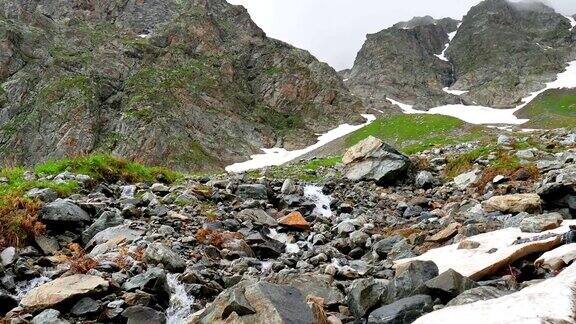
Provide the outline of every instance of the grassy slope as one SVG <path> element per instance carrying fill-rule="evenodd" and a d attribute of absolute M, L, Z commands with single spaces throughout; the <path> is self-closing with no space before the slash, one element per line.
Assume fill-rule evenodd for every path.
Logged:
<path fill-rule="evenodd" d="M 519 117 L 531 119 L 523 126 L 529 128 L 576 128 L 576 89 L 559 89 L 557 90 L 548 90 L 539 96 L 517 114 Z"/>
<path fill-rule="evenodd" d="M 478 140 L 486 137 L 488 133 L 484 128 L 466 125 L 463 121 L 449 116 L 433 115 L 396 115 L 379 118 L 373 123 L 349 135 L 346 140 L 346 144 L 348 147 L 355 144 L 369 136 L 374 136 L 379 138 L 391 145 L 396 147 L 406 154 L 412 154 L 437 146 L 441 146 L 469 141 Z"/>

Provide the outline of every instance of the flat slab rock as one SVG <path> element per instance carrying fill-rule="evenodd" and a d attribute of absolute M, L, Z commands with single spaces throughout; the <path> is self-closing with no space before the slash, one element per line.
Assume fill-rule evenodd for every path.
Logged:
<path fill-rule="evenodd" d="M 547 237 L 547 234 L 564 234 L 570 230 L 569 225 L 576 225 L 576 220 L 565 220 L 559 228 L 539 233 L 524 233 L 518 228 L 508 228 L 481 234 L 466 239 L 480 244 L 476 249 L 459 249 L 458 243 L 431 250 L 415 258 L 402 259 L 395 261 L 395 267 L 413 260 L 433 261 L 438 266 L 440 273 L 452 269 L 473 280 L 478 280 L 486 276 L 493 274 L 503 267 L 529 254 L 548 251 L 560 245 L 560 236 Z M 534 241 L 518 244 L 513 244 L 518 238 L 534 239 Z"/>
<path fill-rule="evenodd" d="M 96 293 L 106 291 L 109 286 L 108 282 L 100 277 L 89 275 L 76 274 L 71 276 L 59 278 L 33 289 L 26 294 L 20 303 L 25 309 L 36 310 L 50 308 L 65 301 L 92 293 Z"/>
<path fill-rule="evenodd" d="M 454 319 L 464 319 L 467 324 L 525 323 L 574 323 L 574 313 L 573 306 L 576 302 L 576 297 L 573 290 L 576 283 L 576 263 L 564 270 L 557 276 L 521 290 L 515 293 L 498 298 L 463 305 L 448 307 L 428 314 L 416 320 L 413 324 L 439 324 L 454 323 Z"/>

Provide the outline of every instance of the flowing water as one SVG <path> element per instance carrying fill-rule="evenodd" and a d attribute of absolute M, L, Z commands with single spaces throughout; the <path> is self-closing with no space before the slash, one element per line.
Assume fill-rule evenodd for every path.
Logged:
<path fill-rule="evenodd" d="M 185 285 L 178 280 L 178 274 L 168 274 L 168 284 L 170 288 L 171 292 L 170 305 L 166 312 L 166 318 L 167 316 L 166 324 L 179 324 L 186 323 L 188 318 L 192 314 L 191 307 L 194 302 L 194 297 L 190 296 L 186 290 Z"/>

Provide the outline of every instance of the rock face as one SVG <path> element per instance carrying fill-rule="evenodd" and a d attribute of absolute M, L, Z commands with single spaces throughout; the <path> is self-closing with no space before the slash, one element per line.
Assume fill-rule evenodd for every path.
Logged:
<path fill-rule="evenodd" d="M 343 163 L 345 166 L 345 174 L 348 179 L 356 181 L 361 180 L 372 180 L 379 184 L 389 184 L 403 180 L 411 164 L 409 158 L 405 156 L 390 146 L 382 142 L 380 139 L 370 136 L 347 150 L 343 158 Z"/>
<path fill-rule="evenodd" d="M 470 91 L 464 97 L 479 104 L 494 107 L 512 107 L 519 103 L 520 99 L 541 88 L 545 82 L 553 81 L 556 74 L 564 70 L 574 43 L 569 20 L 552 9 L 540 3 L 526 4 L 519 4 L 503 0 L 486 0 L 471 9 L 464 18 L 457 34 L 447 50 L 447 54 L 454 66 L 455 83 L 453 88 Z"/>
<path fill-rule="evenodd" d="M 572 49 L 576 40 L 569 20 L 552 9 L 540 3 L 530 5 L 503 0 L 485 0 L 470 10 L 457 28 L 459 22 L 451 19 L 435 20 L 429 17 L 417 18 L 409 22 L 402 23 L 368 36 L 351 70 L 346 72 L 346 82 L 352 91 L 363 99 L 365 105 L 378 109 L 391 109 L 386 97 L 421 108 L 430 108 L 443 104 L 462 103 L 471 105 L 475 104 L 500 108 L 514 107 L 532 92 L 543 88 L 545 83 L 553 80 L 556 74 L 564 70 L 567 62 L 571 60 Z M 444 87 L 466 92 L 462 94 L 443 91 Z M 448 46 L 449 34 L 453 37 Z"/>
<path fill-rule="evenodd" d="M 404 23 L 400 23 L 392 27 L 374 34 L 367 35 L 367 39 L 357 57 L 346 82 L 353 93 L 363 98 L 365 105 L 379 109 L 390 107 L 387 97 L 403 102 L 417 105 L 423 107 L 431 107 L 441 103 L 458 102 L 455 98 L 441 90 L 453 83 L 452 68 L 449 62 L 444 61 L 436 56 L 441 54 L 449 40 L 448 34 L 456 30 L 459 21 L 448 18 L 440 20 L 435 20 L 430 17 L 424 17 Z"/>
<path fill-rule="evenodd" d="M 85 275 L 73 275 L 66 277 L 62 277 L 32 290 L 26 294 L 20 303 L 25 309 L 43 309 L 55 306 L 65 301 L 68 301 L 88 294 L 101 292 L 107 290 L 109 285 L 107 281 L 97 276 Z"/>
<path fill-rule="evenodd" d="M 344 122 L 360 121 L 361 101 L 352 97 L 335 71 L 306 52 L 269 38 L 251 20 L 246 10 L 222 0 L 168 1 L 102 1 L 80 4 L 76 1 L 25 1 L 7 0 L 0 9 L 0 43 L 2 47 L 0 62 L 0 163 L 33 164 L 47 159 L 93 152 L 107 152 L 153 164 L 161 164 L 183 169 L 214 169 L 231 162 L 242 160 L 263 147 L 272 147 L 276 144 L 289 148 L 301 147 L 316 141 L 316 135 Z"/>

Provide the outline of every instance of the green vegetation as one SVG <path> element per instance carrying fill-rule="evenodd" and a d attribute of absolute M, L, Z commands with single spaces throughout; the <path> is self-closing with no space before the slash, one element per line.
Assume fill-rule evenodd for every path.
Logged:
<path fill-rule="evenodd" d="M 576 127 L 576 89 L 558 89 L 556 90 L 549 90 L 540 95 L 524 108 L 520 111 L 519 116 L 531 120 L 523 126 L 525 127 L 532 128 L 546 128 L 550 129 L 557 128 L 572 128 Z"/>
<path fill-rule="evenodd" d="M 21 197 L 27 191 L 33 188 L 38 188 L 42 189 L 47 188 L 53 189 L 58 195 L 62 197 L 71 195 L 78 187 L 78 183 L 74 181 L 63 182 L 61 183 L 45 180 L 26 180 L 24 176 L 25 170 L 24 168 L 6 168 L 0 170 L 0 178 L 5 178 L 6 182 L 0 183 L 0 205 L 6 205 L 8 201 L 12 199 L 12 197 Z"/>
<path fill-rule="evenodd" d="M 354 145 L 369 136 L 375 136 L 392 145 L 399 148 L 404 154 L 414 154 L 433 147 L 442 146 L 475 140 L 479 140 L 487 136 L 486 132 L 478 127 L 473 127 L 467 126 L 460 120 L 449 116 L 433 115 L 395 115 L 380 118 L 371 124 L 353 133 L 347 137 L 346 142 L 348 147 Z"/>
<path fill-rule="evenodd" d="M 487 157 L 491 150 L 489 147 L 481 147 L 470 151 L 458 156 L 456 156 L 449 160 L 445 170 L 445 175 L 449 178 L 453 178 L 472 169 L 474 164 L 476 160 L 483 157 Z"/>
<path fill-rule="evenodd" d="M 42 89 L 39 98 L 40 101 L 52 104 L 62 100 L 67 101 L 73 101 L 77 100 L 86 102 L 95 99 L 95 91 L 92 82 L 88 76 L 80 75 L 75 76 L 65 76 L 54 81 L 53 83 Z M 71 95 L 71 90 L 79 90 L 80 98 Z"/>
<path fill-rule="evenodd" d="M 284 135 L 288 133 L 292 130 L 298 129 L 304 127 L 304 122 L 303 118 L 301 114 L 284 114 L 263 106 L 258 106 L 254 108 L 253 114 L 255 119 L 258 123 L 266 125 L 270 127 L 274 130 L 276 134 L 280 135 Z"/>
<path fill-rule="evenodd" d="M 218 73 L 209 62 L 192 59 L 178 66 L 158 67 L 160 66 L 149 66 L 142 69 L 125 82 L 126 92 L 129 96 L 129 107 L 136 108 L 143 104 L 152 105 L 156 107 L 177 107 L 184 99 L 192 94 L 197 94 L 210 91 L 217 84 Z"/>
<path fill-rule="evenodd" d="M 291 163 L 286 165 L 270 167 L 265 170 L 265 175 L 270 178 L 277 179 L 284 179 L 289 178 L 312 182 L 318 182 L 325 178 L 328 174 L 324 171 L 330 170 L 330 168 L 341 163 L 342 157 L 340 156 L 332 157 L 318 158 L 308 161 L 303 161 Z M 262 176 L 262 170 L 254 170 L 247 172 L 247 175 L 252 178 L 256 179 Z"/>
<path fill-rule="evenodd" d="M 70 159 L 66 159 L 48 162 L 41 165 L 36 166 L 34 170 L 38 174 L 55 175 L 65 171 L 69 171 L 73 173 L 84 174 L 89 176 L 96 181 L 108 181 L 112 182 L 120 180 L 133 183 L 146 181 L 150 182 L 161 176 L 169 182 L 174 182 L 182 178 L 183 175 L 172 171 L 162 167 L 151 167 L 145 166 L 139 163 L 129 161 L 108 155 L 95 155 Z"/>
<path fill-rule="evenodd" d="M 268 69 L 264 72 L 269 76 L 273 76 L 284 73 L 284 70 L 282 68 L 276 67 L 272 67 Z"/>

